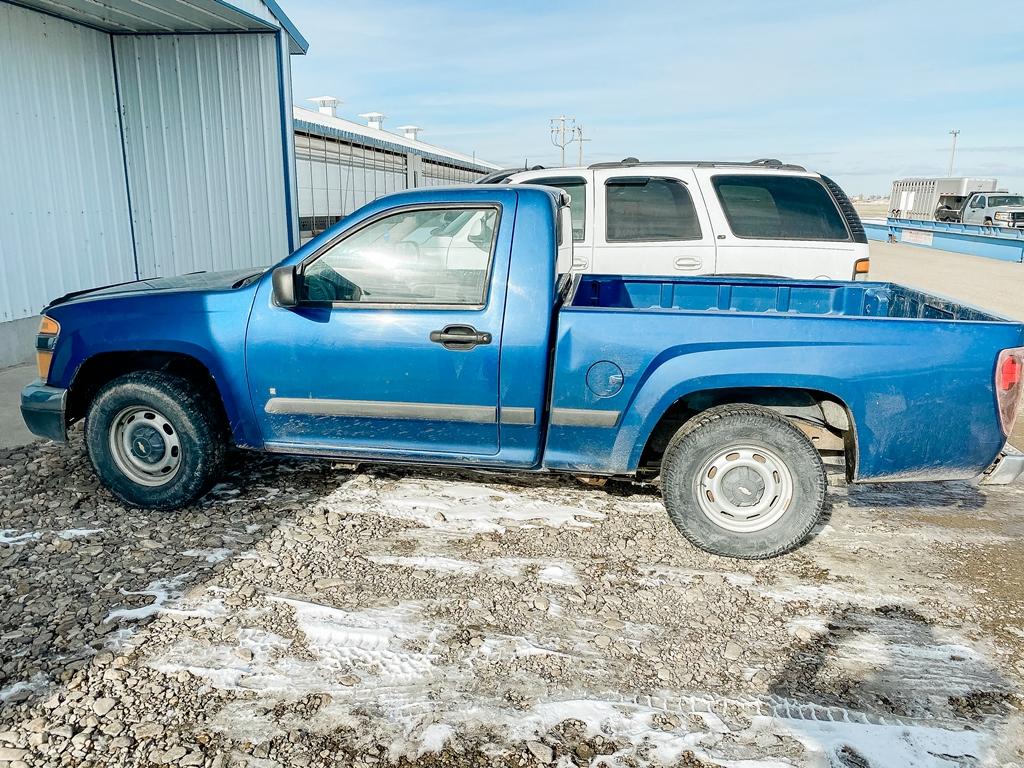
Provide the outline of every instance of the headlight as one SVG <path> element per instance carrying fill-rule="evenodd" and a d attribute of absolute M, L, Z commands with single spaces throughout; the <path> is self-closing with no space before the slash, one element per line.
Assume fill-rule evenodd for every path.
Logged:
<path fill-rule="evenodd" d="M 994 218 L 998 220 L 1010 220 L 1011 216 L 1009 212 L 999 211 L 994 214 Z"/>
<path fill-rule="evenodd" d="M 50 317 L 43 316 L 40 323 L 39 331 L 36 342 L 36 351 L 37 371 L 40 379 L 45 382 L 48 378 L 53 355 L 53 351 L 60 331 L 60 325 Z"/>

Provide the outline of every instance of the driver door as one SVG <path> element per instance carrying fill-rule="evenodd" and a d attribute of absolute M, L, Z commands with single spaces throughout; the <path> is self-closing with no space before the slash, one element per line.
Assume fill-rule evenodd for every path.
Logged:
<path fill-rule="evenodd" d="M 983 221 L 983 214 L 987 202 L 985 196 L 975 196 L 970 202 L 964 213 L 962 220 L 963 223 L 981 224 Z"/>
<path fill-rule="evenodd" d="M 247 338 L 247 363 L 251 395 L 267 448 L 287 451 L 435 457 L 497 454 L 498 367 L 503 309 L 512 227 L 502 223 L 500 205 L 452 204 L 387 209 L 330 238 L 301 263 L 300 306 L 285 309 L 274 304 L 269 279 L 258 294 Z"/>

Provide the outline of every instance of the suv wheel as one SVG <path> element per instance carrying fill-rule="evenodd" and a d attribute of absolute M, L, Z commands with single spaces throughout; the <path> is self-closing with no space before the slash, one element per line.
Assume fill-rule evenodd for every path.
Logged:
<path fill-rule="evenodd" d="M 194 385 L 186 379 L 159 371 L 140 371 L 118 377 L 103 387 L 92 401 L 86 417 L 85 432 L 87 450 L 95 470 L 106 487 L 121 500 L 133 506 L 157 509 L 173 509 L 189 505 L 209 490 L 222 470 L 226 449 L 222 422 Z"/>
<path fill-rule="evenodd" d="M 759 406 L 739 404 L 711 408 L 684 424 L 667 446 L 662 465 L 663 493 L 668 514 L 681 533 L 694 545 L 713 554 L 746 559 L 769 558 L 788 552 L 803 542 L 820 519 L 824 505 L 827 482 L 824 467 L 816 449 L 802 432 L 774 411 Z"/>

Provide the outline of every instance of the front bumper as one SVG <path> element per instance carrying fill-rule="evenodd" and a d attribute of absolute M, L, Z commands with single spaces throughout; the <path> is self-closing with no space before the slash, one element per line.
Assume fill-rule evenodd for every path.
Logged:
<path fill-rule="evenodd" d="M 39 379 L 24 388 L 21 395 L 21 410 L 23 419 L 29 431 L 38 436 L 59 442 L 66 441 L 66 422 L 65 418 L 67 390 L 49 386 Z"/>
<path fill-rule="evenodd" d="M 982 476 L 979 480 L 980 484 L 995 485 L 1006 485 L 1013 482 L 1024 473 L 1024 453 L 1007 444 L 996 460 Z"/>

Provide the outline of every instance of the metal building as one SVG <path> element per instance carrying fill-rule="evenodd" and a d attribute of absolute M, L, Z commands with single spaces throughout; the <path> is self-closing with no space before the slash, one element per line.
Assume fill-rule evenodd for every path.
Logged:
<path fill-rule="evenodd" d="M 289 55 L 305 53 L 306 41 L 273 0 L 16 0 L 0 0 L 0 214 L 0 366 L 29 358 L 38 312 L 49 300 L 66 292 L 154 276 L 272 263 L 298 244 Z"/>
<path fill-rule="evenodd" d="M 336 116 L 337 98 L 326 96 L 310 99 L 319 105 L 317 110 L 293 107 L 294 120 L 300 238 L 304 242 L 364 204 L 382 195 L 407 188 L 469 182 L 500 167 L 467 155 L 431 145 L 418 139 L 419 126 L 400 126 L 401 136 L 383 129 L 384 115 L 378 112 L 362 113 L 366 125 Z"/>

